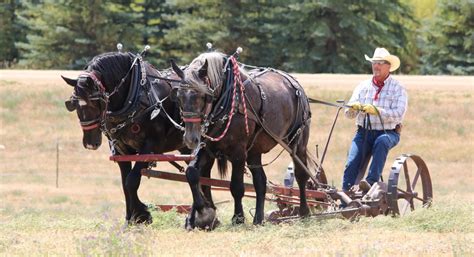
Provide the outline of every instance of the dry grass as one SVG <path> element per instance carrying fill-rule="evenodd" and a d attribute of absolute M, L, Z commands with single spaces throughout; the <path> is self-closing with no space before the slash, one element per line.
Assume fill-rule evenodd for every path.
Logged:
<path fill-rule="evenodd" d="M 472 184 L 473 180 L 473 77 L 397 76 L 407 87 L 410 97 L 409 109 L 401 142 L 390 154 L 386 168 L 390 166 L 395 157 L 403 153 L 415 153 L 421 155 L 429 166 L 433 182 L 435 202 L 433 208 L 416 212 L 409 216 L 395 219 L 390 217 L 364 218 L 355 223 L 339 220 L 298 222 L 291 225 L 269 225 L 256 228 L 250 225 L 231 227 L 232 203 L 220 205 L 219 213 L 223 224 L 216 232 L 208 233 L 197 231 L 188 234 L 182 229 L 184 217 L 175 213 L 153 213 L 155 222 L 152 226 L 121 229 L 124 211 L 120 179 L 116 165 L 108 161 L 108 150 L 105 144 L 97 151 L 84 150 L 81 143 L 82 134 L 75 115 L 66 111 L 62 102 L 71 94 L 71 89 L 59 78 L 60 73 L 74 78 L 79 72 L 67 71 L 0 71 L 0 222 L 0 255 L 215 255 L 270 256 L 293 255 L 311 256 L 340 255 L 473 255 L 474 217 Z M 368 75 L 311 75 L 297 74 L 311 97 L 329 101 L 348 99 L 354 86 Z M 337 123 L 324 167 L 330 181 L 339 187 L 346 154 L 354 130 L 353 121 L 342 118 Z M 151 203 L 191 203 L 191 197 L 187 184 L 143 178 L 139 194 L 144 201 Z M 321 154 L 335 112 L 334 108 L 312 105 L 313 117 L 310 147 L 313 153 L 317 143 Z M 286 153 L 266 170 L 270 180 L 280 183 L 290 158 Z M 56 146 L 59 142 L 59 188 L 56 188 Z M 216 201 L 232 199 L 228 192 L 215 192 Z M 265 156 L 266 161 L 272 160 L 280 148 Z M 245 200 L 246 210 L 254 206 L 253 200 Z M 162 168 L 172 170 L 168 165 Z"/>

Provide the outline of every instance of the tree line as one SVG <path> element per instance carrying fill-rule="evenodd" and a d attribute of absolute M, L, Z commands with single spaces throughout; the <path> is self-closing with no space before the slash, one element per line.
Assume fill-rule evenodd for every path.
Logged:
<path fill-rule="evenodd" d="M 425 20 L 415 16 L 409 1 L 335 0 L 181 0 L 7 0 L 0 4 L 0 66 L 4 68 L 57 69 L 82 69 L 87 62 L 100 53 L 114 51 L 117 43 L 122 43 L 126 51 L 137 52 L 146 45 L 152 46 L 148 60 L 159 68 L 169 67 L 168 60 L 172 58 L 183 64 L 188 63 L 200 53 L 206 51 L 205 46 L 209 41 L 218 49 L 226 53 L 232 53 L 240 45 L 244 50 L 240 57 L 242 62 L 258 66 L 269 66 L 293 72 L 312 73 L 368 73 L 370 69 L 363 57 L 364 53 L 371 56 L 375 47 L 383 46 L 402 59 L 401 74 L 439 74 L 470 75 L 474 73 L 473 45 L 474 39 L 474 0 L 438 0 L 433 14 Z"/>

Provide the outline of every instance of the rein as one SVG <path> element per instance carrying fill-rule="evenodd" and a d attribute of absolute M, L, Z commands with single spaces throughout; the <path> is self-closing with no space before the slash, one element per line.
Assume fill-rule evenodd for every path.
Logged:
<path fill-rule="evenodd" d="M 320 100 L 311 98 L 308 97 L 309 104 L 310 103 L 314 103 L 321 104 L 334 107 L 341 108 L 352 108 L 351 106 L 344 104 L 335 104 L 333 103 Z M 376 108 L 377 113 L 376 116 L 378 117 L 383 129 L 382 130 L 386 133 L 381 115 L 378 109 Z M 364 122 L 364 124 L 367 124 L 367 122 Z M 366 113 L 365 115 L 367 115 Z M 369 119 L 368 121 L 370 121 Z"/>
<path fill-rule="evenodd" d="M 150 77 L 155 79 L 162 80 L 169 82 L 177 83 L 181 83 L 183 82 L 182 80 L 172 79 L 165 77 L 154 75 L 149 75 L 146 77 Z"/>

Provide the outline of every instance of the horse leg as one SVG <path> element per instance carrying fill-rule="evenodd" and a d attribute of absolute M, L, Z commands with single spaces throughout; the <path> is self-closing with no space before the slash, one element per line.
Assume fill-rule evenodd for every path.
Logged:
<path fill-rule="evenodd" d="M 142 174 L 141 176 L 141 171 L 143 168 L 147 168 L 149 163 L 139 162 L 135 162 L 132 171 L 128 175 L 126 181 L 126 187 L 129 193 L 130 197 L 131 219 L 131 223 L 139 223 L 152 224 L 152 218 L 147 206 L 143 203 L 141 201 L 138 196 L 138 190 L 140 185 Z"/>
<path fill-rule="evenodd" d="M 130 199 L 129 193 L 126 186 L 126 179 L 131 169 L 131 162 L 118 162 L 118 166 L 119 166 L 121 172 L 121 176 L 122 188 L 125 196 L 126 210 L 126 223 L 128 224 L 130 221 L 131 216 Z"/>
<path fill-rule="evenodd" d="M 211 187 L 212 186 L 205 185 L 201 185 L 201 189 L 203 193 L 206 202 L 206 206 L 209 206 L 215 209 L 216 209 L 212 198 Z M 206 178 L 210 178 L 211 176 L 211 170 L 215 160 L 215 158 L 209 158 L 209 160 L 203 163 L 203 167 L 200 170 L 201 176 Z"/>
<path fill-rule="evenodd" d="M 138 191 L 140 184 L 142 175 L 141 174 L 141 170 L 148 167 L 149 163 L 147 162 L 135 162 L 135 163 L 131 171 L 128 175 L 126 179 L 126 187 L 130 197 L 131 221 L 133 223 L 139 223 L 152 224 L 152 217 L 149 211 L 147 206 L 141 202 L 138 196 Z M 143 149 L 145 150 L 140 151 L 140 154 L 146 154 L 151 152 L 151 145 L 146 143 Z"/>
<path fill-rule="evenodd" d="M 232 224 L 236 225 L 237 224 L 242 224 L 245 222 L 245 218 L 243 210 L 242 201 L 245 192 L 244 183 L 244 171 L 245 165 L 244 160 L 247 158 L 238 158 L 239 154 L 236 154 L 237 158 L 233 157 L 232 164 L 232 173 L 230 187 L 231 193 L 234 199 L 234 214 L 232 218 Z"/>
<path fill-rule="evenodd" d="M 308 128 L 303 131 L 302 138 L 297 141 L 295 149 L 296 150 L 293 160 L 295 168 L 295 177 L 299 187 L 300 195 L 300 202 L 299 215 L 302 217 L 306 217 L 310 214 L 306 198 L 306 187 L 309 176 L 305 171 L 303 167 L 296 162 L 296 155 L 300 159 L 303 164 L 307 166 L 307 147 L 306 147 L 309 136 L 309 130 Z"/>
<path fill-rule="evenodd" d="M 266 191 L 266 187 L 267 179 L 264 171 L 261 165 L 261 154 L 250 154 L 249 152 L 247 159 L 247 164 L 252 167 L 250 169 L 252 174 L 253 182 L 256 194 L 256 209 L 254 218 L 253 223 L 255 225 L 259 225 L 263 224 L 264 218 L 264 207 Z"/>
<path fill-rule="evenodd" d="M 199 181 L 201 176 L 201 171 L 203 171 L 204 176 L 210 176 L 210 171 L 212 167 L 214 160 L 206 151 L 200 151 L 195 160 L 191 162 L 186 170 L 186 177 L 192 193 L 193 199 L 193 203 L 191 213 L 186 218 L 185 228 L 188 230 L 192 230 L 196 227 L 203 229 L 214 229 L 218 223 L 215 208 L 212 199 L 209 186 L 205 187 L 200 185 Z M 208 200 L 205 196 L 211 197 Z"/>

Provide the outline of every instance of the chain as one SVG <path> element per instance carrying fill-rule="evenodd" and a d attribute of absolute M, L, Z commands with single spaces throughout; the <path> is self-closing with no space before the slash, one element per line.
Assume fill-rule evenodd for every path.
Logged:
<path fill-rule="evenodd" d="M 141 69 L 141 78 L 140 85 L 143 86 L 145 85 L 147 80 L 146 75 L 146 70 L 144 64 L 144 62 L 142 56 L 138 56 Z"/>

